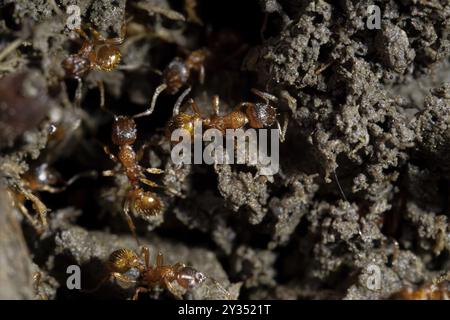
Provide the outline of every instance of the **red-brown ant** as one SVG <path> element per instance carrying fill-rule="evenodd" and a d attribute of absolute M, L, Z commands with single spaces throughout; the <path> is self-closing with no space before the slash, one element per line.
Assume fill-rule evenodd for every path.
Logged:
<path fill-rule="evenodd" d="M 121 164 L 123 172 L 126 174 L 131 187 L 124 202 L 124 214 L 127 222 L 134 236 L 137 241 L 136 229 L 130 215 L 130 211 L 137 216 L 154 216 L 160 214 L 163 209 L 163 204 L 160 198 L 155 193 L 148 191 L 144 191 L 139 184 L 143 183 L 152 187 L 159 187 L 156 183 L 150 180 L 146 179 L 144 172 L 155 174 L 162 174 L 163 170 L 156 168 L 144 168 L 138 163 L 142 154 L 141 152 L 136 153 L 132 147 L 137 138 L 137 129 L 134 119 L 140 117 L 148 115 L 153 112 L 153 106 L 144 112 L 130 117 L 113 115 L 114 119 L 112 127 L 111 137 L 112 143 L 118 147 L 117 155 L 112 154 L 107 146 L 104 147 L 104 151 L 109 155 L 110 159 Z M 104 175 L 111 176 L 115 174 L 115 170 L 104 171 Z M 100 88 L 102 99 L 102 108 L 104 109 L 103 100 L 104 102 L 104 92 L 102 86 Z"/>
<path fill-rule="evenodd" d="M 33 193 L 37 192 L 41 192 L 58 193 L 63 191 L 69 186 L 79 179 L 86 177 L 93 177 L 97 176 L 94 172 L 90 171 L 78 174 L 66 181 L 62 179 L 58 172 L 52 168 L 46 163 L 44 163 L 37 166 L 33 167 L 23 175 L 19 182 L 10 187 L 10 194 L 14 206 L 19 209 L 24 216 L 31 224 L 35 229 L 38 234 L 40 234 L 48 227 L 47 214 L 49 210 L 45 204 Z M 31 201 L 31 202 L 35 211 L 38 215 L 40 221 L 38 221 L 30 215 L 25 205 L 25 201 Z"/>
<path fill-rule="evenodd" d="M 173 112 L 173 116 L 168 123 L 166 127 L 166 135 L 169 139 L 174 130 L 179 129 L 187 130 L 193 137 L 194 133 L 194 125 L 196 121 L 200 121 L 205 129 L 215 128 L 225 133 L 226 129 L 238 129 L 248 125 L 249 127 L 257 129 L 267 127 L 277 123 L 280 134 L 281 141 L 284 141 L 286 126 L 282 129 L 276 118 L 277 114 L 275 108 L 268 103 L 271 101 L 277 102 L 277 98 L 269 94 L 252 88 L 252 92 L 263 99 L 264 103 L 243 102 L 238 104 L 231 112 L 225 115 L 219 115 L 219 96 L 212 96 L 212 103 L 213 115 L 206 117 L 202 115 L 196 103 L 193 99 L 189 99 L 186 104 L 182 105 L 182 101 L 190 91 L 189 87 L 180 96 L 175 104 Z M 194 113 L 190 114 L 184 112 L 185 109 L 190 107 Z"/>
<path fill-rule="evenodd" d="M 207 278 L 203 273 L 182 263 L 178 263 L 171 265 L 164 265 L 163 256 L 160 252 L 157 254 L 155 266 L 150 264 L 150 255 L 148 247 L 141 247 L 141 256 L 129 249 L 119 249 L 111 253 L 107 262 L 107 267 L 109 274 L 106 279 L 112 278 L 124 283 L 136 285 L 136 289 L 132 299 L 137 300 L 139 293 L 146 292 L 150 289 L 157 286 L 162 286 L 165 288 L 178 299 L 182 299 L 182 295 L 177 290 L 173 283 L 175 282 L 182 288 L 186 290 L 192 290 L 204 282 Z M 229 300 L 231 296 L 216 280 L 210 278 L 225 295 Z M 137 270 L 140 275 L 136 278 L 131 278 L 127 273 L 133 269 Z"/>

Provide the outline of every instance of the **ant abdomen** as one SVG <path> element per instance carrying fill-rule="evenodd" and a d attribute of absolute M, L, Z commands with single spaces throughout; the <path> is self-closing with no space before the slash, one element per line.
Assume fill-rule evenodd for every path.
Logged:
<path fill-rule="evenodd" d="M 163 209 L 163 205 L 160 199 L 157 195 L 152 192 L 146 191 L 141 190 L 143 189 L 137 189 L 132 191 L 131 208 L 134 213 L 140 216 L 155 216 L 161 213 Z"/>
<path fill-rule="evenodd" d="M 270 126 L 274 124 L 276 120 L 276 109 L 268 104 L 260 103 L 254 103 L 256 104 L 251 104 L 246 107 L 246 113 L 250 127 L 257 129 L 266 127 Z"/>
<path fill-rule="evenodd" d="M 131 268 L 135 267 L 139 265 L 139 258 L 133 250 L 127 249 L 118 249 L 110 254 L 107 265 L 109 270 L 112 272 L 124 273 L 131 269 Z"/>
<path fill-rule="evenodd" d="M 135 121 L 131 118 L 123 116 L 118 116 L 115 120 L 112 126 L 112 131 L 111 138 L 114 144 L 119 145 L 130 145 L 134 143 L 137 137 L 137 132 L 136 125 Z"/>
<path fill-rule="evenodd" d="M 105 45 L 101 47 L 97 50 L 96 57 L 97 67 L 103 71 L 111 71 L 115 69 L 120 62 L 121 58 L 121 53 L 119 49 L 117 47 L 109 45 Z"/>

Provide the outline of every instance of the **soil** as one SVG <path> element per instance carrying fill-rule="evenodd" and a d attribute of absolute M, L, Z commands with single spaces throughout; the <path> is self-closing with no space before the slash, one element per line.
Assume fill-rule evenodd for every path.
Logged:
<path fill-rule="evenodd" d="M 165 174 L 151 178 L 164 187 L 155 190 L 165 204 L 160 216 L 147 218 L 134 217 L 140 242 L 150 248 L 152 258 L 160 250 L 168 263 L 184 262 L 198 269 L 230 291 L 227 297 L 212 280 L 183 295 L 188 299 L 385 299 L 405 287 L 417 288 L 450 270 L 450 232 L 448 224 L 450 201 L 450 4 L 446 1 L 341 1 L 337 2 L 282 0 L 196 0 L 197 19 L 188 13 L 182 1 L 168 0 L 127 1 L 123 0 L 3 0 L 0 5 L 0 263 L 1 299 L 127 299 L 134 291 L 110 280 L 91 291 L 105 276 L 105 259 L 117 248 L 138 249 L 123 216 L 123 204 L 129 183 L 122 173 L 108 178 L 100 173 L 119 167 L 102 151 L 105 144 L 113 149 L 110 134 L 113 117 L 100 108 L 98 81 L 105 83 L 107 108 L 116 114 L 131 115 L 144 111 L 161 79 L 159 73 L 173 58 L 203 47 L 211 51 L 204 84 L 194 80 L 191 97 L 195 98 L 204 114 L 211 114 L 208 104 L 213 94 L 219 95 L 223 114 L 241 101 L 256 101 L 250 89 L 255 87 L 278 97 L 277 109 L 279 120 L 288 119 L 286 139 L 280 146 L 280 171 L 271 177 L 258 176 L 258 167 L 243 165 L 173 165 L 170 156 L 170 143 L 163 133 L 177 96 L 162 93 L 152 116 L 137 119 L 138 139 L 136 147 L 147 144 L 141 166 L 162 168 Z M 78 4 L 83 23 L 89 23 L 105 36 L 117 37 L 125 16 L 128 22 L 125 42 L 119 47 L 123 57 L 119 68 L 111 72 L 93 71 L 83 78 L 81 106 L 75 104 L 76 81 L 65 78 L 61 62 L 80 48 L 80 38 L 67 28 L 66 7 Z M 60 193 L 33 191 L 48 208 L 48 228 L 40 235 L 23 216 L 12 199 L 29 169 L 47 163 L 66 180 L 77 174 L 94 170 L 96 177 L 82 177 Z M 69 290 L 66 285 L 67 267 L 75 264 L 81 268 L 83 290 Z M 381 29 L 367 29 L 368 6 L 374 4 L 381 8 Z M 141 299 L 174 299 L 168 291 L 155 287 L 149 294 L 140 294 Z M 379 272 L 381 284 L 376 288 L 369 285 L 374 267 Z M 29 201 L 24 203 L 33 217 L 36 212 Z"/>

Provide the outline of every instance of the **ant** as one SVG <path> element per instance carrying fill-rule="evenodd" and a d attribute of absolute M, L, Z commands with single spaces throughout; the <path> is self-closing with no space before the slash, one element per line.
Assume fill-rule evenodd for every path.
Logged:
<path fill-rule="evenodd" d="M 106 265 L 109 273 L 106 279 L 100 282 L 100 286 L 105 280 L 113 278 L 125 283 L 138 285 L 132 299 L 137 300 L 139 293 L 148 292 L 151 287 L 162 286 L 168 290 L 178 300 L 183 298 L 173 285 L 174 281 L 181 287 L 189 291 L 195 288 L 204 282 L 207 278 L 203 273 L 182 263 L 178 263 L 171 265 L 164 265 L 163 253 L 159 252 L 156 257 L 156 263 L 152 266 L 150 263 L 150 250 L 146 247 L 141 247 L 141 257 L 132 250 L 128 249 L 119 249 L 111 253 Z M 140 275 L 136 278 L 132 278 L 127 274 L 133 269 L 137 270 Z M 232 297 L 218 282 L 210 278 L 221 290 L 226 293 L 227 297 Z"/>
<path fill-rule="evenodd" d="M 75 175 L 67 181 L 63 180 L 59 173 L 48 165 L 46 162 L 37 166 L 32 167 L 29 171 L 24 174 L 19 183 L 14 184 L 14 186 L 10 188 L 10 196 L 15 207 L 19 209 L 24 216 L 31 224 L 35 229 L 38 234 L 42 234 L 43 231 L 48 228 L 47 215 L 49 210 L 46 206 L 33 192 L 39 192 L 58 193 L 63 191 L 69 186 L 79 179 L 86 177 L 94 177 L 96 176 L 95 172 L 89 171 Z M 32 202 L 33 207 L 39 217 L 40 222 L 33 218 L 24 204 L 27 200 Z"/>
<path fill-rule="evenodd" d="M 243 102 L 238 104 L 231 112 L 225 115 L 219 115 L 219 107 L 220 103 L 219 98 L 216 94 L 212 98 L 212 103 L 213 115 L 208 117 L 203 117 L 196 103 L 193 99 L 189 99 L 182 107 L 182 101 L 192 89 L 188 88 L 183 93 L 178 99 L 175 104 L 172 117 L 168 123 L 166 129 L 166 135 L 169 139 L 174 130 L 179 129 L 186 129 L 193 137 L 194 133 L 194 125 L 196 121 L 200 121 L 205 128 L 213 128 L 225 133 L 227 129 L 238 129 L 248 125 L 252 128 L 257 129 L 272 126 L 276 121 L 280 135 L 280 140 L 284 141 L 287 124 L 282 128 L 276 118 L 277 116 L 276 109 L 270 105 L 270 101 L 275 102 L 279 100 L 274 96 L 256 89 L 250 89 L 253 93 L 264 100 L 264 103 Z M 194 114 L 189 114 L 183 111 L 190 106 Z"/>
<path fill-rule="evenodd" d="M 158 96 L 164 91 L 166 91 L 170 94 L 176 94 L 183 86 L 187 84 L 191 76 L 191 72 L 195 71 L 199 73 L 199 80 L 202 85 L 205 77 L 205 71 L 204 64 L 209 52 L 205 49 L 199 49 L 190 53 L 184 60 L 179 57 L 173 59 L 162 72 L 163 83 L 157 87 L 153 96 L 151 105 L 153 109 Z"/>
<path fill-rule="evenodd" d="M 136 124 L 134 119 L 151 114 L 155 106 L 151 106 L 148 110 L 130 117 L 126 116 L 117 116 L 113 114 L 114 118 L 112 126 L 111 137 L 112 143 L 118 147 L 117 155 L 112 154 L 107 146 L 104 146 L 104 151 L 113 161 L 121 164 L 123 172 L 125 173 L 131 186 L 127 196 L 124 202 L 124 207 L 123 211 L 129 227 L 138 243 L 139 243 L 136 233 L 136 228 L 130 216 L 130 209 L 133 214 L 140 216 L 154 216 L 160 214 L 163 209 L 163 204 L 161 200 L 155 193 L 148 191 L 144 191 L 140 186 L 140 182 L 153 187 L 160 187 L 155 183 L 145 178 L 144 172 L 152 174 L 162 174 L 163 170 L 156 168 L 144 168 L 138 163 L 143 154 L 142 151 L 146 146 L 142 146 L 140 150 L 136 153 L 133 147 L 133 145 L 137 139 L 137 131 Z M 109 170 L 102 173 L 106 176 L 112 176 L 117 172 Z M 104 102 L 104 92 L 102 87 L 100 87 L 102 99 Z M 104 109 L 103 101 L 100 106 Z"/>
<path fill-rule="evenodd" d="M 75 30 L 84 40 L 78 52 L 69 56 L 63 60 L 62 65 L 66 73 L 67 77 L 76 79 L 78 81 L 78 85 L 75 98 L 78 105 L 81 99 L 81 87 L 82 85 L 81 78 L 89 72 L 93 70 L 110 71 L 115 70 L 121 59 L 121 53 L 117 46 L 121 45 L 124 41 L 126 30 L 126 24 L 123 22 L 119 36 L 115 38 L 105 38 L 97 31 L 92 27 L 88 25 L 92 39 L 87 34 L 84 30 L 80 28 Z"/>
<path fill-rule="evenodd" d="M 445 300 L 450 299 L 450 292 L 447 286 L 443 283 L 450 280 L 450 273 L 448 273 L 434 280 L 430 283 L 422 286 L 416 289 L 409 288 L 404 288 L 390 296 L 391 299 L 410 300 Z"/>

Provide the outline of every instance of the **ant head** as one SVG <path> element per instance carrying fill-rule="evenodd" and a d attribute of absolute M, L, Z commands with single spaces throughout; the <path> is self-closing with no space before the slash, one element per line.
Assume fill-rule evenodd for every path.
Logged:
<path fill-rule="evenodd" d="M 112 133 L 111 137 L 114 144 L 119 145 L 129 145 L 134 143 L 137 138 L 137 131 L 135 121 L 131 118 L 123 116 L 118 116 L 120 117 L 116 117 L 112 126 Z"/>
<path fill-rule="evenodd" d="M 70 55 L 70 56 L 63 60 L 62 65 L 63 69 L 65 70 L 66 76 L 72 78 L 76 78 L 81 77 L 91 70 L 91 63 L 88 58 L 83 57 L 78 55 Z"/>
<path fill-rule="evenodd" d="M 153 193 L 148 191 L 144 191 L 140 189 L 134 191 L 132 203 L 132 208 L 135 213 L 140 216 L 155 216 L 159 214 L 163 210 L 163 205 L 160 199 L 157 195 Z"/>
<path fill-rule="evenodd" d="M 249 121 L 249 125 L 253 128 L 261 128 L 265 127 L 270 126 L 275 123 L 277 114 L 275 108 L 270 105 L 266 103 L 256 103 L 251 107 L 246 109 L 246 113 Z"/>
<path fill-rule="evenodd" d="M 116 68 L 119 63 L 121 59 L 121 54 L 119 50 L 115 46 L 103 45 L 97 52 L 96 63 L 99 68 L 104 71 L 110 71 Z"/>
<path fill-rule="evenodd" d="M 180 286 L 191 289 L 197 286 L 205 281 L 206 277 L 204 274 L 191 267 L 183 267 L 179 272 L 177 277 L 177 281 Z"/>
<path fill-rule="evenodd" d="M 167 86 L 167 93 L 174 94 L 188 81 L 190 74 L 189 70 L 181 59 L 176 59 L 167 66 L 163 72 L 163 76 L 164 82 Z"/>

